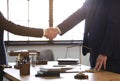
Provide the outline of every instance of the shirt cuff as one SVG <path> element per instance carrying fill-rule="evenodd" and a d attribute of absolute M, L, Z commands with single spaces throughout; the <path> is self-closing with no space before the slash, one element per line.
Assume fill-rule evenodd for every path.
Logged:
<path fill-rule="evenodd" d="M 58 29 L 59 34 L 61 34 L 61 29 L 60 31 L 59 27 L 56 27 L 57 31 Z"/>
<path fill-rule="evenodd" d="M 43 29 L 43 36 L 45 36 L 45 33 L 46 29 Z"/>

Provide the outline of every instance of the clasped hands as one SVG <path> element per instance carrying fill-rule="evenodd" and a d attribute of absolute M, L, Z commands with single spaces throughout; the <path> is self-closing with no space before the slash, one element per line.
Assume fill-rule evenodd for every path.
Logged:
<path fill-rule="evenodd" d="M 53 40 L 57 35 L 58 33 L 59 35 L 59 32 L 57 28 L 50 27 L 46 29 L 45 29 L 44 33 L 45 31 L 45 35 L 44 36 L 50 40 Z"/>

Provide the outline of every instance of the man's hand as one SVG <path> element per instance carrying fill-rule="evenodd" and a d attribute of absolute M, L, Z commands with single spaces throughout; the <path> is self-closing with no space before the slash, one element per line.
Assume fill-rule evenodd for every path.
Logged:
<path fill-rule="evenodd" d="M 45 29 L 45 35 L 44 36 L 49 39 L 52 40 L 56 37 L 59 32 L 57 28 L 49 27 L 51 28 Z"/>
<path fill-rule="evenodd" d="M 96 61 L 96 65 L 94 69 L 94 70 L 99 71 L 101 70 L 102 66 L 104 66 L 104 71 L 106 68 L 106 66 L 107 56 L 100 54 L 97 59 Z"/>

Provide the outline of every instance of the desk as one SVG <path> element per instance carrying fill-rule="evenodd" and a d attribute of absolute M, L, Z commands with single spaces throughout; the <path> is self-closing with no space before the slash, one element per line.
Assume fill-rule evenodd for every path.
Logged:
<path fill-rule="evenodd" d="M 20 76 L 19 71 L 20 70 L 13 68 L 15 67 L 11 68 L 5 68 L 4 70 L 5 74 L 4 76 L 11 81 L 11 80 L 14 81 L 120 81 L 120 74 L 118 74 L 110 72 L 103 71 L 99 72 L 91 73 L 84 73 L 87 74 L 89 78 L 87 79 L 82 80 L 76 79 L 74 79 L 74 75 L 78 74 L 76 73 L 62 73 L 61 72 L 60 77 L 35 77 L 35 75 L 39 69 L 40 65 L 35 66 L 37 67 L 31 67 L 30 70 L 31 68 L 30 75 L 24 76 Z M 81 66 L 81 70 L 85 70 L 90 68 L 89 67 L 82 65 Z M 49 65 L 53 64 L 57 64 L 57 62 L 48 62 L 48 64 L 51 64 Z"/>

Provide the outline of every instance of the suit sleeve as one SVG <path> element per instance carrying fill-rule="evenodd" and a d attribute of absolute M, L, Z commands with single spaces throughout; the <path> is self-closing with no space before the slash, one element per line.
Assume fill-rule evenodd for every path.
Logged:
<path fill-rule="evenodd" d="M 31 28 L 23 26 L 18 25 L 13 23 L 14 22 L 9 21 L 5 18 L 4 17 L 0 11 L 0 30 L 2 28 L 3 29 L 14 34 L 19 35 L 25 36 L 38 37 L 42 37 L 43 35 L 43 29 L 33 28 Z"/>
<path fill-rule="evenodd" d="M 85 6 L 83 6 L 71 15 L 65 20 L 56 27 L 60 27 L 59 28 L 61 32 L 60 36 L 61 35 L 62 35 L 67 32 L 67 31 L 71 29 L 80 22 L 84 19 L 85 19 Z"/>

